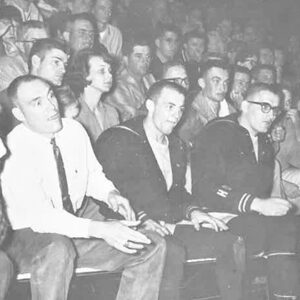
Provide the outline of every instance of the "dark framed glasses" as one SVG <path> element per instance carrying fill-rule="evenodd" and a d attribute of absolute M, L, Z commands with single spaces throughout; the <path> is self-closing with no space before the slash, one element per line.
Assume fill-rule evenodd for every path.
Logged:
<path fill-rule="evenodd" d="M 178 77 L 174 77 L 176 78 L 168 78 L 167 80 L 178 84 L 179 85 L 183 86 L 187 86 L 189 85 L 189 81 L 188 77 L 182 78 Z"/>
<path fill-rule="evenodd" d="M 261 102 L 249 101 L 247 99 L 247 102 L 258 105 L 261 107 L 261 111 L 266 114 L 270 112 L 272 110 L 274 115 L 277 116 L 281 113 L 282 110 L 281 107 L 277 106 L 276 107 L 272 107 L 269 103 L 265 102 Z"/>

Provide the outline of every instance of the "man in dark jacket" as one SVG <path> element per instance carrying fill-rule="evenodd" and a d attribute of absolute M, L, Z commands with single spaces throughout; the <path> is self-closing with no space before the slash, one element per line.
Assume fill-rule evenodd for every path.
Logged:
<path fill-rule="evenodd" d="M 185 97 L 183 87 L 166 80 L 155 83 L 150 89 L 146 102 L 148 113 L 146 117 L 139 117 L 107 130 L 98 139 L 95 150 L 97 156 L 107 177 L 112 180 L 122 194 L 130 199 L 131 204 L 145 227 L 166 236 L 170 246 L 166 264 L 174 265 L 174 276 L 180 281 L 182 274 L 183 258 L 178 259 L 179 251 L 174 253 L 174 249 L 180 247 L 187 251 L 187 258 L 205 258 L 213 256 L 217 256 L 217 277 L 222 299 L 240 299 L 241 295 L 240 282 L 240 273 L 235 270 L 236 266 L 233 257 L 233 245 L 238 238 L 227 232 L 218 232 L 228 229 L 222 221 L 203 212 L 190 195 L 185 188 L 185 179 L 187 167 L 187 158 L 184 143 L 172 133 L 183 113 Z M 169 299 L 179 299 L 178 283 L 167 290 L 160 293 L 169 293 Z M 189 220 L 189 225 L 178 224 L 185 219 Z M 203 227 L 208 227 L 215 230 L 208 229 Z"/>
<path fill-rule="evenodd" d="M 279 112 L 280 92 L 274 87 L 259 83 L 250 87 L 244 100 L 241 104 L 241 113 L 213 121 L 206 126 L 197 137 L 191 160 L 193 185 L 192 189 L 194 196 L 211 211 L 224 212 L 236 214 L 227 224 L 231 232 L 245 238 L 248 255 L 264 253 L 268 259 L 269 285 L 272 293 L 276 299 L 299 299 L 298 266 L 296 259 L 297 231 L 296 217 L 288 215 L 292 208 L 292 204 L 282 198 L 270 198 L 273 182 L 274 157 L 272 145 L 266 133 Z"/>

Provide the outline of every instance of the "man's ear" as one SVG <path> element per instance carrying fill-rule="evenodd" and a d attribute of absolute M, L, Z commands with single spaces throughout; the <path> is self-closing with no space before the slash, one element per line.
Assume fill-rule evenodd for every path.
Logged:
<path fill-rule="evenodd" d="M 66 31 L 65 31 L 61 33 L 62 39 L 67 42 L 70 42 L 70 32 Z"/>
<path fill-rule="evenodd" d="M 12 113 L 17 120 L 21 122 L 24 122 L 25 120 L 24 114 L 22 112 L 18 107 L 14 107 L 12 110 Z"/>
<path fill-rule="evenodd" d="M 205 81 L 201 76 L 198 80 L 198 83 L 202 90 L 205 88 Z"/>
<path fill-rule="evenodd" d="M 243 112 L 247 112 L 249 104 L 250 103 L 245 100 L 244 99 L 241 103 L 240 110 Z"/>
<path fill-rule="evenodd" d="M 123 57 L 123 62 L 126 67 L 128 66 L 128 57 L 129 56 L 125 55 Z"/>
<path fill-rule="evenodd" d="M 149 113 L 150 111 L 150 113 L 153 112 L 155 104 L 154 103 L 151 99 L 147 99 L 145 103 L 146 107 Z"/>
<path fill-rule="evenodd" d="M 33 55 L 31 59 L 32 66 L 35 70 L 36 69 L 40 66 L 41 60 L 41 58 L 39 56 L 35 55 Z"/>

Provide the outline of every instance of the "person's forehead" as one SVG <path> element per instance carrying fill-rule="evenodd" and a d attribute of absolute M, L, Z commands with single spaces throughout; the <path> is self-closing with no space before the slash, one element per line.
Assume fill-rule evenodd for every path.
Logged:
<path fill-rule="evenodd" d="M 235 72 L 234 77 L 235 80 L 242 80 L 249 81 L 250 79 L 250 75 L 246 73 L 240 72 Z"/>
<path fill-rule="evenodd" d="M 109 67 L 110 65 L 106 62 L 104 61 L 102 57 L 96 56 L 92 56 L 89 60 L 90 69 L 98 69 L 104 67 Z"/>
<path fill-rule="evenodd" d="M 66 63 L 68 59 L 68 55 L 63 51 L 60 49 L 54 48 L 52 49 L 51 49 L 47 51 L 46 51 L 44 59 L 48 59 L 50 60 L 56 58 L 60 59 L 65 63 Z"/>
<path fill-rule="evenodd" d="M 272 77 L 273 76 L 273 72 L 271 70 L 267 69 L 261 69 L 259 73 L 259 76 L 265 76 Z"/>
<path fill-rule="evenodd" d="M 94 5 L 99 6 L 104 6 L 106 8 L 111 8 L 112 4 L 112 1 L 110 0 L 96 0 L 96 4 Z"/>
<path fill-rule="evenodd" d="M 168 78 L 183 78 L 187 76 L 186 72 L 183 66 L 175 66 L 171 67 L 167 70 L 165 75 L 167 79 Z"/>
<path fill-rule="evenodd" d="M 229 74 L 228 70 L 220 68 L 221 67 L 213 67 L 209 69 L 207 73 L 208 77 L 211 78 L 215 77 L 219 77 L 225 80 L 228 79 L 229 75 Z"/>
<path fill-rule="evenodd" d="M 184 100 L 185 98 L 183 94 L 182 94 L 178 91 L 174 89 L 169 87 L 165 87 L 161 92 L 161 93 L 158 98 L 158 100 L 157 102 L 161 104 L 166 103 L 172 103 L 181 106 L 184 104 Z"/>
<path fill-rule="evenodd" d="M 84 29 L 89 30 L 93 30 L 93 26 L 91 22 L 88 20 L 83 19 L 80 19 L 76 20 L 73 24 L 73 29 L 76 30 Z"/>
<path fill-rule="evenodd" d="M 148 45 L 136 45 L 133 47 L 132 54 L 147 54 L 147 56 L 150 52 L 150 46 Z"/>
<path fill-rule="evenodd" d="M 51 88 L 49 84 L 45 82 L 38 79 L 28 82 L 24 82 L 19 85 L 17 92 L 17 101 L 20 103 L 28 103 L 34 99 L 40 97 L 42 97 L 48 93 Z"/>
<path fill-rule="evenodd" d="M 162 38 L 165 39 L 172 39 L 176 40 L 178 37 L 177 33 L 172 31 L 167 31 L 163 34 Z"/>
<path fill-rule="evenodd" d="M 199 37 L 192 37 L 186 42 L 190 45 L 195 45 L 201 47 L 203 47 L 205 43 L 204 39 Z"/>
<path fill-rule="evenodd" d="M 262 90 L 257 93 L 256 92 L 253 96 L 254 101 L 259 102 L 265 102 L 270 104 L 273 106 L 278 106 L 280 101 L 280 100 L 279 96 L 270 91 L 266 90 Z"/>

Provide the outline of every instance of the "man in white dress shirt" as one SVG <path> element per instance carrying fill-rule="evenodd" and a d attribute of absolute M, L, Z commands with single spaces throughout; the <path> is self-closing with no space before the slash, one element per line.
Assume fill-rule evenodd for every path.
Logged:
<path fill-rule="evenodd" d="M 157 299 L 165 259 L 166 245 L 163 239 L 150 232 L 141 233 L 135 229 L 139 224 L 127 199 L 123 198 L 112 183 L 105 176 L 100 165 L 94 155 L 88 136 L 80 124 L 73 120 L 61 119 L 56 98 L 50 85 L 44 79 L 31 75 L 25 75 L 14 80 L 8 88 L 8 96 L 14 104 L 13 115 L 23 123 L 14 128 L 7 138 L 8 146 L 11 154 L 4 167 L 2 182 L 3 195 L 7 205 L 8 215 L 14 230 L 11 245 L 7 251 L 16 264 L 20 272 L 31 272 L 31 299 L 67 299 L 69 285 L 75 267 L 91 267 L 109 271 L 123 269 L 122 276 L 117 299 L 137 299 L 150 300 Z M 87 196 L 104 202 L 126 220 L 107 220 L 93 207 L 84 203 Z M 67 200 L 71 210 L 65 206 Z M 62 185 L 63 179 L 67 186 Z"/>

